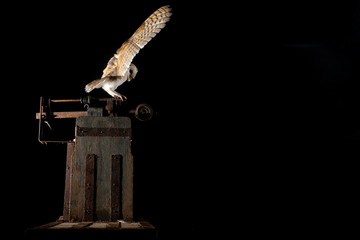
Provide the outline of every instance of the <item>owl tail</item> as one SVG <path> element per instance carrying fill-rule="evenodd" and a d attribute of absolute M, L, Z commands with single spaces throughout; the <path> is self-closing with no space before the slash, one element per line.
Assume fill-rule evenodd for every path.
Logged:
<path fill-rule="evenodd" d="M 99 88 L 103 85 L 101 84 L 104 80 L 104 78 L 100 79 L 98 79 L 91 82 L 85 86 L 85 91 L 88 93 L 92 91 L 92 90 L 96 88 Z"/>

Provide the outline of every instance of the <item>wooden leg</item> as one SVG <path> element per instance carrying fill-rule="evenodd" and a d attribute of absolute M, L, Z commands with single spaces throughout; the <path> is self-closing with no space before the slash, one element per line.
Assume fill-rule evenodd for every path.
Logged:
<path fill-rule="evenodd" d="M 65 184 L 64 199 L 63 218 L 64 221 L 70 221 L 70 196 L 71 190 L 70 192 L 71 184 L 71 179 L 70 179 L 72 168 L 71 170 L 72 162 L 74 154 L 75 143 L 73 142 L 68 142 L 67 145 L 67 152 L 66 169 Z"/>
<path fill-rule="evenodd" d="M 95 167 L 96 155 L 94 154 L 89 154 L 86 156 L 85 177 L 85 199 L 83 221 L 94 221 L 95 197 L 95 173 L 96 169 Z"/>
<path fill-rule="evenodd" d="M 122 207 L 121 195 L 122 191 L 121 187 L 122 171 L 122 156 L 120 155 L 112 155 L 111 164 L 111 221 L 116 221 L 122 218 L 121 214 L 122 212 Z"/>

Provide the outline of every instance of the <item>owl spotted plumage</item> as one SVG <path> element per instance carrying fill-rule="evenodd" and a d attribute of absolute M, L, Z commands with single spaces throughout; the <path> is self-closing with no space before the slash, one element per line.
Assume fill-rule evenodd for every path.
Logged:
<path fill-rule="evenodd" d="M 103 71 L 103 74 L 101 78 L 91 82 L 85 86 L 85 91 L 88 93 L 97 88 L 102 88 L 113 97 L 117 97 L 123 100 L 127 98 L 114 90 L 126 81 L 132 80 L 136 75 L 138 71 L 135 65 L 131 63 L 136 54 L 158 33 L 164 28 L 166 23 L 170 20 L 170 16 L 172 15 L 170 6 L 167 5 L 160 8 L 148 17 L 129 39 L 124 42 L 109 61 L 106 67 Z"/>

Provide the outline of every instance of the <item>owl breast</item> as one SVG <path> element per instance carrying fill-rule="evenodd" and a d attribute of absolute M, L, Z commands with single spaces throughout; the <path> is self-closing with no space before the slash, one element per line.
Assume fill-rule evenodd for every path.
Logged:
<path fill-rule="evenodd" d="M 104 83 L 103 88 L 105 89 L 109 89 L 114 90 L 124 83 L 126 80 L 126 78 L 124 77 L 118 78 L 120 77 L 115 77 L 113 78 L 109 77 L 109 79 Z"/>

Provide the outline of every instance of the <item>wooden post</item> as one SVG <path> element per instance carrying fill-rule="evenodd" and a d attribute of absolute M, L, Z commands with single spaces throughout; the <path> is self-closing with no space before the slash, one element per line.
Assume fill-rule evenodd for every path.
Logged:
<path fill-rule="evenodd" d="M 85 169 L 85 181 L 84 185 L 85 190 L 84 199 L 85 203 L 84 206 L 83 221 L 93 221 L 94 219 L 94 209 L 95 201 L 94 203 L 95 185 L 95 180 L 96 162 L 96 158 L 95 154 L 87 154 L 86 158 Z"/>
<path fill-rule="evenodd" d="M 69 217 L 70 211 L 70 187 L 71 189 L 70 180 L 71 173 L 72 161 L 74 153 L 75 143 L 71 141 L 67 143 L 67 151 L 66 168 L 65 183 L 64 200 L 63 217 L 64 221 L 70 221 L 70 215 Z"/>
<path fill-rule="evenodd" d="M 114 155 L 112 156 L 111 169 L 111 193 L 110 191 L 111 199 L 111 221 L 116 221 L 122 217 L 121 195 L 122 191 L 121 190 L 122 168 L 122 162 L 121 155 Z"/>

